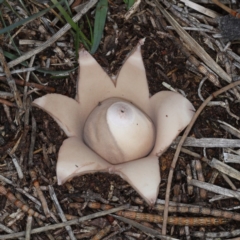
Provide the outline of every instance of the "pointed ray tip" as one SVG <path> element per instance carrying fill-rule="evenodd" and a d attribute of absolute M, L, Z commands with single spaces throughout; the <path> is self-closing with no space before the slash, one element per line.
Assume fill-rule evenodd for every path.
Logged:
<path fill-rule="evenodd" d="M 78 59 L 79 65 L 81 61 L 81 65 L 88 65 L 92 64 L 96 62 L 95 60 L 89 52 L 83 48 L 83 50 L 82 48 L 79 52 L 79 61 Z"/>
<path fill-rule="evenodd" d="M 86 51 L 83 47 L 79 52 L 79 57 L 84 57 L 88 55 L 89 54 L 88 51 Z"/>
<path fill-rule="evenodd" d="M 46 99 L 46 95 L 41 97 L 40 97 L 34 100 L 32 103 L 33 106 L 37 106 L 42 107 L 45 105 Z"/>
<path fill-rule="evenodd" d="M 57 174 L 57 179 L 58 185 L 63 185 L 68 179 L 69 178 L 65 176 L 67 175 L 63 174 L 65 173 L 59 172 L 58 168 L 56 172 L 57 172 L 56 176 Z"/>
<path fill-rule="evenodd" d="M 145 41 L 145 38 L 141 38 L 143 39 L 140 39 L 137 45 L 137 46 L 136 50 L 139 51 L 141 50 L 141 46 L 144 45 Z"/>
<path fill-rule="evenodd" d="M 145 40 L 147 38 L 143 38 L 139 40 L 138 46 L 141 47 L 143 44 L 144 46 Z"/>
<path fill-rule="evenodd" d="M 62 182 L 60 178 L 57 178 L 58 185 L 62 185 Z"/>

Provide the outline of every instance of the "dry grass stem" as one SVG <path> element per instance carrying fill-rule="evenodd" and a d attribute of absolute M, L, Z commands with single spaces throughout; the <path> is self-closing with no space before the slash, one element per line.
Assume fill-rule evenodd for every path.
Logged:
<path fill-rule="evenodd" d="M 173 171 L 175 168 L 180 151 L 183 144 L 193 125 L 197 119 L 199 115 L 208 103 L 210 101 L 215 97 L 216 97 L 224 92 L 225 92 L 234 87 L 240 85 L 240 81 L 237 81 L 226 86 L 215 92 L 211 95 L 204 101 L 200 107 L 196 112 L 193 118 L 188 126 L 184 132 L 184 133 L 179 143 L 175 153 L 174 157 L 172 161 L 171 168 L 168 177 L 168 183 L 166 192 L 166 196 L 165 201 L 166 201 L 165 205 L 164 218 L 162 232 L 163 235 L 166 235 L 166 230 L 168 215 L 168 206 L 170 191 L 171 184 L 173 175 Z"/>
<path fill-rule="evenodd" d="M 236 148 L 240 146 L 240 140 L 236 139 L 217 138 L 203 138 L 197 139 L 193 137 L 187 137 L 184 143 L 183 142 L 183 146 L 188 147 L 196 147 L 207 148 Z M 177 139 L 173 142 L 172 147 L 175 147 L 179 142 L 181 138 L 182 137 L 177 137 Z"/>
<path fill-rule="evenodd" d="M 20 57 L 8 63 L 8 67 L 11 68 L 26 60 L 39 53 L 51 45 L 55 42 L 61 37 L 69 30 L 71 29 L 71 25 L 68 23 L 62 27 L 57 33 L 50 38 L 43 44 L 33 50 L 26 53 Z M 75 22 L 76 22 L 81 19 L 82 16 L 91 8 L 97 3 L 97 0 L 90 0 L 79 13 L 78 13 L 71 19 Z"/>
<path fill-rule="evenodd" d="M 55 207 L 57 210 L 58 214 L 62 221 L 62 222 L 66 222 L 67 221 L 63 211 L 58 201 L 57 197 L 53 188 L 51 185 L 48 186 L 49 190 L 50 196 L 52 200 L 54 203 Z M 65 227 L 68 233 L 71 240 L 76 240 L 76 237 L 75 237 L 73 232 L 71 226 L 67 226 Z"/>
<path fill-rule="evenodd" d="M 240 92 L 239 19 L 224 12 L 218 6 L 222 7 L 234 15 L 240 7 L 240 2 L 236 0 L 161 0 L 157 1 L 145 0 L 132 1 L 132 8 L 123 1 L 105 1 L 107 14 L 103 32 L 99 33 L 100 45 L 93 56 L 108 74 L 115 79 L 125 60 L 139 40 L 145 38 L 145 43 L 141 48 L 148 84 L 150 96 L 162 90 L 169 90 L 181 94 L 191 102 L 197 111 L 192 121 L 184 133 L 173 142 L 170 149 L 166 150 L 159 158 L 159 168 L 161 179 L 156 204 L 150 207 L 125 180 L 114 174 L 100 173 L 80 175 L 62 185 L 57 185 L 56 166 L 60 148 L 66 138 L 65 134 L 48 114 L 31 105 L 33 100 L 49 93 L 60 94 L 74 99 L 76 93 L 77 75 L 79 71 L 77 58 L 78 52 L 83 46 L 89 50 L 93 43 L 95 31 L 95 17 L 98 10 L 95 0 L 48 1 L 49 6 L 58 1 L 64 9 L 63 13 L 55 6 L 47 12 L 48 5 L 42 1 L 26 0 L 17 1 L 7 0 L 0 3 L 0 32 L 6 31 L 0 35 L 0 232 L 0 239 L 82 239 L 103 240 L 118 239 L 141 240 L 150 238 L 159 239 L 222 239 L 239 238 L 240 166 L 240 137 L 239 116 Z M 44 9 L 44 15 L 34 17 Z M 226 23 L 234 23 L 224 28 Z M 227 82 L 231 84 L 221 89 Z"/>
<path fill-rule="evenodd" d="M 166 18 L 171 24 L 171 25 L 175 27 L 175 29 L 183 40 L 194 53 L 209 67 L 223 79 L 229 83 L 232 81 L 228 74 L 215 62 L 199 44 L 184 30 L 168 12 L 164 9 L 161 6 L 158 2 L 155 2 L 158 7 Z M 219 83 L 215 82 L 214 84 L 218 86 L 219 86 Z"/>
<path fill-rule="evenodd" d="M 107 215 L 121 210 L 129 208 L 129 204 L 125 204 L 125 205 L 111 209 L 104 211 L 92 214 L 76 219 L 62 223 L 55 224 L 38 228 L 34 229 L 32 229 L 31 234 L 33 234 L 47 231 L 68 226 L 75 225 L 73 224 L 78 224 L 81 222 L 82 222 L 95 218 Z M 25 235 L 25 231 L 6 235 L 0 235 L 0 239 L 10 239 L 20 237 Z"/>

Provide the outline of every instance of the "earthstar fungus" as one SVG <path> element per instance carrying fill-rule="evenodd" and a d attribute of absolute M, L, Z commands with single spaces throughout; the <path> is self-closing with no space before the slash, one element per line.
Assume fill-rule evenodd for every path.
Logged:
<path fill-rule="evenodd" d="M 176 137 L 189 123 L 194 113 L 194 108 L 188 100 L 179 94 L 168 91 L 162 91 L 149 98 L 149 93 L 145 70 L 141 54 L 141 46 L 145 40 L 141 40 L 125 62 L 118 75 L 117 80 L 113 81 L 90 54 L 82 49 L 79 54 L 79 62 L 80 68 L 77 85 L 76 100 L 59 94 L 48 94 L 35 100 L 33 104 L 42 109 L 52 116 L 68 137 L 63 143 L 58 153 L 57 172 L 58 183 L 62 184 L 73 177 L 94 172 L 103 171 L 118 174 L 130 184 L 150 205 L 154 204 L 157 197 L 160 180 L 160 174 L 158 158 L 167 148 Z"/>

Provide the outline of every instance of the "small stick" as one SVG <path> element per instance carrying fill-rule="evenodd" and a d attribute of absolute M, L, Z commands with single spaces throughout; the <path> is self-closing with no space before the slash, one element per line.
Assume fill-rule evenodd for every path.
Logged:
<path fill-rule="evenodd" d="M 15 154 L 16 153 L 11 153 L 11 151 L 9 148 L 7 151 L 8 155 L 12 158 L 12 161 L 17 171 L 18 175 L 19 178 L 22 179 L 23 179 L 23 173 L 21 167 L 19 163 L 19 161 Z"/>
<path fill-rule="evenodd" d="M 213 0 L 211 1 L 220 7 L 227 12 L 233 16 L 237 18 L 240 18 L 240 13 L 239 13 L 235 11 L 230 8 L 228 8 L 228 7 L 217 0 Z"/>
<path fill-rule="evenodd" d="M 199 160 L 195 160 L 195 165 L 197 173 L 198 180 L 202 182 L 205 182 L 205 179 L 203 175 L 201 162 Z M 202 199 L 206 199 L 207 197 L 207 191 L 204 189 L 200 188 L 199 193 L 199 194 Z"/>
<path fill-rule="evenodd" d="M 228 189 L 220 187 L 219 186 L 208 183 L 203 182 L 193 179 L 188 181 L 188 184 L 201 188 L 205 189 L 212 192 L 216 192 L 215 193 L 230 197 L 234 197 L 240 200 L 240 193 L 237 191 L 235 191 Z"/>
<path fill-rule="evenodd" d="M 100 240 L 104 237 L 109 233 L 111 229 L 111 225 L 109 225 L 105 227 L 101 230 L 95 235 L 90 239 L 92 240 Z"/>
<path fill-rule="evenodd" d="M 31 239 L 31 235 L 32 223 L 33 219 L 32 216 L 29 215 L 27 218 L 26 232 L 25 236 L 25 240 L 30 240 Z"/>
<path fill-rule="evenodd" d="M 41 202 L 42 207 L 45 214 L 47 218 L 50 217 L 50 213 L 47 203 L 46 198 L 45 198 L 43 193 L 41 189 L 40 188 L 39 181 L 38 181 L 36 172 L 34 170 L 30 170 L 29 172 L 35 188 L 38 196 Z"/>
<path fill-rule="evenodd" d="M 215 225 L 213 226 L 225 224 L 230 221 L 229 220 L 229 219 L 222 218 L 206 217 L 181 217 L 169 216 L 168 219 L 167 223 L 171 225 L 184 226 L 210 226 Z M 149 222 L 156 223 L 162 223 L 163 221 L 163 216 L 161 216 L 153 214 L 149 214 L 131 211 L 119 211 L 115 213 L 119 216 L 122 216 L 131 219 L 139 221 Z"/>
<path fill-rule="evenodd" d="M 240 221 L 240 214 L 236 212 L 223 210 L 216 209 L 199 206 L 194 205 L 190 204 L 178 203 L 170 201 L 169 204 L 169 212 L 191 213 L 195 214 L 199 214 L 210 215 L 215 217 L 219 217 L 226 218 L 233 220 Z M 163 212 L 165 207 L 165 201 L 163 200 L 158 199 L 156 204 L 153 209 L 154 209 L 160 212 Z"/>
<path fill-rule="evenodd" d="M 24 86 L 23 101 L 23 105 L 25 110 L 28 106 L 27 105 L 27 94 L 28 86 Z M 35 55 L 33 56 L 32 56 L 30 60 L 29 67 L 32 67 L 33 64 L 35 59 Z M 27 83 L 29 82 L 30 72 L 31 71 L 27 72 L 25 80 L 26 84 Z"/>
<path fill-rule="evenodd" d="M 211 215 L 218 218 L 205 217 L 203 218 L 189 218 L 181 217 L 181 218 L 173 216 L 169 217 L 169 224 L 182 226 L 186 225 L 193 226 L 202 226 L 218 224 L 223 224 L 229 221 L 224 218 L 232 219 L 240 221 L 240 214 L 234 212 L 218 210 L 219 209 L 214 209 L 188 204 L 172 202 L 170 200 L 169 212 L 191 213 L 196 214 L 196 213 L 208 215 Z M 116 213 L 117 215 L 136 220 L 141 221 L 151 222 L 162 223 L 164 217 L 157 215 L 153 214 L 149 214 L 132 211 L 120 211 Z M 114 207 L 108 204 L 104 204 L 97 202 L 89 202 L 88 207 L 92 209 L 110 209 Z M 156 201 L 161 204 L 156 204 L 153 208 L 158 211 L 163 212 L 164 210 L 164 206 L 165 200 L 158 200 Z M 220 216 L 220 222 L 217 220 Z"/>
<path fill-rule="evenodd" d="M 14 204 L 15 206 L 19 208 L 24 212 L 28 213 L 30 215 L 34 215 L 32 216 L 37 217 L 43 220 L 45 220 L 45 217 L 32 209 L 27 205 L 23 203 L 18 199 L 8 190 L 4 187 L 5 186 L 0 185 L 0 193 L 6 196 L 8 200 Z"/>
<path fill-rule="evenodd" d="M 240 229 L 235 229 L 237 230 L 233 230 L 230 232 L 225 231 L 223 232 L 203 232 L 199 231 L 191 232 L 191 234 L 193 237 L 202 238 L 200 239 L 215 238 L 226 238 L 224 239 L 237 236 L 240 234 Z"/>
<path fill-rule="evenodd" d="M 190 231 L 189 230 L 189 226 L 185 226 L 184 228 L 186 237 L 187 240 L 191 240 Z"/>
<path fill-rule="evenodd" d="M 228 184 L 232 189 L 232 190 L 237 191 L 237 188 L 236 187 L 231 180 L 227 175 L 221 173 L 221 175 L 223 178 Z"/>
<path fill-rule="evenodd" d="M 240 139 L 231 139 L 217 138 L 201 138 L 187 137 L 185 142 L 184 142 L 183 146 L 193 147 L 204 148 L 236 148 L 240 146 Z M 173 142 L 171 146 L 173 147 L 177 145 L 179 142 L 181 138 L 182 137 L 177 137 Z M 239 138 L 240 138 L 240 132 L 238 129 L 239 133 Z M 237 137 L 236 134 L 235 136 Z"/>
<path fill-rule="evenodd" d="M 9 233 L 13 233 L 15 232 L 11 229 L 0 223 L 0 228 L 1 230 L 6 232 Z"/>
<path fill-rule="evenodd" d="M 151 228 L 145 226 L 139 223 L 121 216 L 113 215 L 112 214 L 110 215 L 117 219 L 128 224 L 137 228 L 142 231 L 150 234 L 159 239 L 164 240 L 178 240 L 178 239 L 170 237 L 171 236 L 167 236 L 161 235 L 158 231 Z"/>
<path fill-rule="evenodd" d="M 192 160 L 191 163 L 191 167 L 193 178 L 191 179 L 197 179 L 196 163 L 196 160 Z M 199 188 L 195 188 L 195 190 L 198 200 L 199 198 Z M 188 179 L 187 179 L 188 181 L 190 180 Z M 189 183 L 188 186 L 190 185 Z"/>
<path fill-rule="evenodd" d="M 37 88 L 40 90 L 47 92 L 54 93 L 56 91 L 55 88 L 39 84 L 35 83 L 31 83 L 30 81 L 30 83 L 23 80 L 17 79 L 14 78 L 14 82 L 15 81 L 17 85 L 22 86 L 26 86 L 30 87 Z M 5 81 L 6 81 L 6 77 L 4 77 L 0 76 L 0 80 Z"/>
<path fill-rule="evenodd" d="M 32 125 L 31 140 L 29 150 L 29 155 L 28 162 L 29 166 L 33 166 L 33 153 L 35 144 L 36 136 L 36 121 L 33 115 L 32 116 Z"/>
<path fill-rule="evenodd" d="M 45 233 L 49 239 L 50 240 L 55 240 L 55 239 L 50 232 L 46 231 Z M 44 224 L 40 219 L 36 218 L 35 220 L 36 220 L 39 226 L 44 226 Z"/>
<path fill-rule="evenodd" d="M 63 211 L 59 203 L 53 187 L 50 185 L 48 186 L 49 190 L 50 196 L 52 200 L 53 201 L 56 208 L 59 216 L 63 222 L 66 222 L 67 221 Z M 65 227 L 69 235 L 71 240 L 76 240 L 76 237 L 75 237 L 73 232 L 71 226 L 67 226 Z"/>
<path fill-rule="evenodd" d="M 9 227 L 10 227 L 17 223 L 17 221 L 23 219 L 25 214 L 23 211 L 19 211 L 21 212 L 17 212 L 13 219 L 8 222 L 7 225 Z"/>
<path fill-rule="evenodd" d="M 193 178 L 191 168 L 189 164 L 187 164 L 186 171 L 187 176 L 187 180 L 191 180 Z M 193 193 L 193 186 L 189 185 L 187 187 L 188 195 L 192 195 Z"/>
<path fill-rule="evenodd" d="M 0 176 L 0 181 L 2 181 L 13 186 L 15 186 L 15 185 L 12 181 L 5 177 L 1 175 Z"/>
<path fill-rule="evenodd" d="M 237 81 L 230 84 L 211 94 L 202 104 L 196 112 L 188 126 L 185 131 L 179 143 L 177 148 L 173 159 L 172 162 L 168 177 L 166 193 L 165 202 L 164 218 L 162 230 L 162 234 L 165 235 L 166 235 L 166 231 L 168 215 L 168 209 L 170 196 L 170 192 L 173 175 L 173 174 L 181 149 L 182 146 L 192 127 L 200 114 L 205 107 L 208 103 L 210 101 L 214 98 L 228 90 L 239 85 L 240 85 L 240 81 Z"/>
<path fill-rule="evenodd" d="M 45 232 L 51 230 L 68 226 L 81 223 L 82 222 L 87 221 L 91 219 L 96 218 L 103 216 L 108 215 L 115 212 L 129 208 L 129 204 L 126 204 L 115 208 L 100 212 L 99 212 L 92 214 L 76 219 L 75 219 L 62 223 L 55 224 L 42 227 L 34 229 L 32 229 L 31 234 L 39 233 L 41 232 Z M 6 235 L 0 235 L 0 239 L 13 239 L 18 237 L 25 236 L 25 231 L 20 232 Z"/>
<path fill-rule="evenodd" d="M 0 103 L 4 104 L 10 107 L 17 107 L 16 104 L 2 98 L 0 98 Z"/>
<path fill-rule="evenodd" d="M 14 97 L 14 98 L 19 109 L 22 109 L 23 106 L 22 101 L 20 97 L 20 94 L 16 86 L 15 82 L 12 77 L 7 63 L 4 55 L 3 52 L 2 48 L 0 46 L 0 61 L 2 65 L 4 71 L 6 75 L 6 79 L 10 88 L 12 93 L 13 93 Z"/>
<path fill-rule="evenodd" d="M 16 188 L 17 191 L 23 194 L 37 205 L 41 207 L 41 202 L 39 201 L 34 197 L 24 190 L 20 188 Z"/>

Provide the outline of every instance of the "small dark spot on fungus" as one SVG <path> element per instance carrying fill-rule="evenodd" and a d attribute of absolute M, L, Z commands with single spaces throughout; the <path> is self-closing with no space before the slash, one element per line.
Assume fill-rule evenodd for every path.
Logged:
<path fill-rule="evenodd" d="M 124 113 L 124 110 L 121 110 L 122 113 Z"/>
<path fill-rule="evenodd" d="M 168 117 L 168 115 L 165 116 Z"/>
<path fill-rule="evenodd" d="M 78 169 L 78 165 L 74 165 L 77 167 Z"/>

